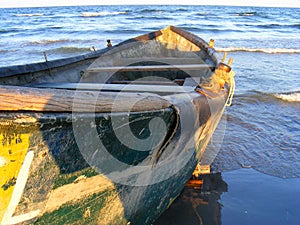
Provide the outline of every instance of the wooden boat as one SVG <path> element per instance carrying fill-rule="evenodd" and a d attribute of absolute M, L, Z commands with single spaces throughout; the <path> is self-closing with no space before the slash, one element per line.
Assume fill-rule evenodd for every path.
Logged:
<path fill-rule="evenodd" d="M 152 224 L 179 194 L 192 174 L 204 151 L 220 119 L 226 105 L 231 100 L 234 88 L 233 73 L 229 65 L 223 63 L 214 48 L 200 38 L 186 31 L 171 26 L 164 29 L 128 40 L 117 45 L 76 57 L 33 64 L 0 68 L 0 203 L 0 224 Z"/>

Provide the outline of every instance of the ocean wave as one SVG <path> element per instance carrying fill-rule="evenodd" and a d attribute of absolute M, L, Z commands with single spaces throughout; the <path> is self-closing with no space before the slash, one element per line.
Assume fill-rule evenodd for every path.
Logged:
<path fill-rule="evenodd" d="M 29 43 L 25 45 L 31 46 L 29 45 L 39 45 L 43 46 L 50 45 L 58 43 L 68 43 L 72 41 L 67 39 L 66 39 L 50 40 L 46 39 L 44 40 L 40 40 L 27 42 Z"/>
<path fill-rule="evenodd" d="M 139 15 L 141 16 L 137 16 L 128 18 L 128 20 L 134 21 L 141 20 L 146 20 L 144 21 L 148 20 L 153 21 L 157 20 L 159 21 L 172 20 L 172 17 L 163 16 L 145 15 Z M 161 27 L 157 28 L 160 29 L 161 29 Z"/>
<path fill-rule="evenodd" d="M 271 54 L 287 54 L 285 53 L 291 54 L 296 53 L 300 53 L 300 49 L 296 49 L 278 48 L 254 48 L 236 47 L 231 47 L 227 48 L 216 48 L 217 51 L 224 52 L 259 52 Z"/>
<path fill-rule="evenodd" d="M 197 32 L 202 31 L 200 27 L 197 27 L 184 25 L 179 27 L 182 27 L 180 28 L 187 30 L 191 32 Z"/>
<path fill-rule="evenodd" d="M 241 12 L 243 13 L 237 13 L 233 15 L 235 16 L 256 16 L 257 14 L 257 12 Z"/>
<path fill-rule="evenodd" d="M 8 28 L 9 29 L 0 29 L 0 34 L 3 33 L 3 34 L 6 33 L 15 32 L 19 32 L 23 29 Z"/>
<path fill-rule="evenodd" d="M 29 17 L 40 16 L 44 16 L 44 14 L 42 13 L 34 13 L 32 14 L 16 14 L 13 16 L 20 17 Z"/>
<path fill-rule="evenodd" d="M 160 9 L 144 9 L 139 12 L 143 13 L 163 13 L 164 11 Z"/>
<path fill-rule="evenodd" d="M 94 50 L 90 48 L 76 47 L 58 47 L 60 48 L 51 49 L 47 51 L 46 52 L 46 53 L 53 54 L 65 54 L 78 53 L 82 53 L 92 51 Z"/>
<path fill-rule="evenodd" d="M 116 30 L 106 30 L 103 32 L 110 34 L 139 34 L 140 32 L 140 30 L 128 29 L 120 29 Z"/>
<path fill-rule="evenodd" d="M 5 53 L 12 52 L 16 52 L 17 50 L 12 49 L 14 50 L 12 50 L 0 49 L 0 53 Z"/>
<path fill-rule="evenodd" d="M 272 23 L 270 24 L 265 24 L 255 25 L 255 27 L 266 29 L 282 28 L 284 29 L 287 28 L 298 28 L 299 30 L 300 24 L 282 24 L 276 23 Z"/>
<path fill-rule="evenodd" d="M 183 12 L 190 11 L 188 9 L 184 8 L 179 8 L 174 11 L 176 12 Z"/>
<path fill-rule="evenodd" d="M 126 14 L 128 13 L 124 11 L 120 12 L 110 12 L 104 11 L 102 12 L 85 12 L 81 13 L 81 16 L 84 17 L 99 17 L 106 16 L 115 15 Z"/>
<path fill-rule="evenodd" d="M 255 103 L 264 102 L 280 102 L 282 101 L 287 102 L 291 102 L 295 103 L 296 102 L 300 102 L 300 91 L 296 91 L 279 93 L 266 93 L 258 91 L 252 90 L 254 91 L 249 91 L 243 94 L 236 94 L 234 97 L 238 103 L 239 102 Z"/>
<path fill-rule="evenodd" d="M 208 15 L 208 13 L 207 12 L 198 12 L 193 15 L 200 16 Z"/>
<path fill-rule="evenodd" d="M 278 94 L 274 94 L 275 97 L 284 101 L 293 102 L 300 102 L 300 91 L 296 92 L 286 93 Z"/>

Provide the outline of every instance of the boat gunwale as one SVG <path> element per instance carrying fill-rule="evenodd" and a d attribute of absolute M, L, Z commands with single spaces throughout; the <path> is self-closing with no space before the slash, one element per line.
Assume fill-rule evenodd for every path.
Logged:
<path fill-rule="evenodd" d="M 118 92 L 101 92 L 97 91 L 57 89 L 49 88 L 37 88 L 20 86 L 0 85 L 0 111 L 7 111 L 11 112 L 20 111 L 45 112 L 112 112 L 112 110 L 116 110 L 120 112 L 127 112 L 152 110 L 166 108 L 172 105 L 171 103 L 158 94 L 150 93 L 123 93 L 123 91 L 121 96 Z M 113 106 L 117 104 L 117 108 Z"/>
<path fill-rule="evenodd" d="M 2 102 L 0 105 L 0 111 L 29 111 L 40 112 L 44 111 L 51 112 L 67 112 L 74 111 L 92 112 L 96 108 L 87 107 L 87 103 L 93 102 L 93 98 L 98 97 L 101 90 L 95 91 L 90 91 L 59 89 L 30 87 L 11 85 L 0 85 L 0 98 Z M 25 76 L 38 71 L 42 71 L 78 62 L 83 59 L 85 60 L 94 58 L 100 56 L 109 51 L 129 43 L 142 42 L 154 39 L 163 34 L 164 30 L 169 30 L 184 38 L 206 52 L 214 63 L 217 65 L 219 61 L 218 54 L 214 48 L 210 48 L 207 42 L 206 42 L 201 38 L 189 32 L 173 26 L 169 26 L 169 27 L 126 40 L 112 47 L 103 49 L 92 53 L 69 58 L 30 64 L 0 68 L 0 77 L 19 76 L 17 75 Z M 145 109 L 141 103 L 133 111 L 141 111 L 157 109 L 161 107 L 165 108 L 170 106 L 172 104 L 162 96 L 152 93 L 126 93 L 122 98 L 126 103 L 126 98 L 131 95 L 135 100 L 144 96 L 148 105 Z M 119 94 L 115 92 L 105 92 L 101 94 L 108 99 L 93 107 L 97 107 L 96 112 L 105 112 L 110 111 L 115 97 Z M 73 105 L 74 96 L 79 92 L 84 93 L 84 97 L 80 98 L 81 103 L 79 109 L 74 109 Z M 6 69 L 12 72 L 19 69 L 19 74 L 7 74 L 3 75 L 2 71 Z M 105 111 L 100 110 L 100 104 L 104 104 Z M 125 103 L 122 109 L 128 110 Z M 155 105 L 158 101 L 161 106 Z M 42 103 L 45 103 L 44 108 L 42 107 Z M 110 98 L 106 96 L 110 94 Z M 176 94 L 172 94 L 175 98 Z"/>
<path fill-rule="evenodd" d="M 13 76 L 38 72 L 65 66 L 70 64 L 77 63 L 81 61 L 87 60 L 99 57 L 108 52 L 120 46 L 138 41 L 145 41 L 153 39 L 163 34 L 162 31 L 168 29 L 183 37 L 200 48 L 204 49 L 213 60 L 218 65 L 220 61 L 219 60 L 218 54 L 214 48 L 210 48 L 207 42 L 201 38 L 189 32 L 174 26 L 168 26 L 168 27 L 160 30 L 151 32 L 132 38 L 126 40 L 111 47 L 105 48 L 92 52 L 72 57 L 58 59 L 42 62 L 33 63 L 21 65 L 15 65 L 4 67 L 0 67 L 0 78 L 10 77 Z"/>
<path fill-rule="evenodd" d="M 82 61 L 92 59 L 99 57 L 108 52 L 122 45 L 130 43 L 135 42 L 138 40 L 146 40 L 146 38 L 151 39 L 148 37 L 156 37 L 160 35 L 162 35 L 161 31 L 154 31 L 137 37 L 128 39 L 111 47 L 105 48 L 92 52 L 72 57 L 58 59 L 42 62 L 33 63 L 21 65 L 15 65 L 4 67 L 0 67 L 0 78 L 9 77 L 13 76 L 38 72 L 56 68 L 68 65 Z"/>

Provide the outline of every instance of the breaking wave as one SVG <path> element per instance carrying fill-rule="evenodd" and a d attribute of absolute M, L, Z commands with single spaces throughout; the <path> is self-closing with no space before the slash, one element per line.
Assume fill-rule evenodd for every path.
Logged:
<path fill-rule="evenodd" d="M 216 48 L 217 51 L 224 52 L 260 52 L 270 54 L 287 54 L 285 53 L 292 54 L 296 54 L 300 53 L 300 49 L 296 49 L 278 48 L 254 48 L 236 47 L 232 47 L 228 48 Z"/>
<path fill-rule="evenodd" d="M 66 39 L 61 39 L 59 40 L 45 40 L 31 41 L 30 44 L 37 45 L 45 45 L 57 43 L 67 43 L 71 41 Z"/>
<path fill-rule="evenodd" d="M 98 17 L 107 16 L 114 15 L 127 14 L 127 12 L 123 11 L 125 12 L 109 12 L 103 11 L 105 12 L 85 12 L 81 13 L 81 16 L 84 17 Z"/>
<path fill-rule="evenodd" d="M 300 102 L 300 91 L 296 92 L 286 93 L 278 94 L 274 94 L 275 97 L 282 100 L 290 102 Z"/>
<path fill-rule="evenodd" d="M 257 12 L 241 12 L 243 13 L 239 13 L 233 14 L 236 16 L 256 16 L 257 14 Z"/>
<path fill-rule="evenodd" d="M 50 54 L 63 54 L 61 55 L 65 54 L 80 53 L 84 53 L 86 52 L 93 51 L 93 49 L 89 48 L 70 47 L 58 47 L 60 48 L 51 49 L 47 51 L 46 52 Z"/>
<path fill-rule="evenodd" d="M 61 45 L 68 46 L 72 45 L 81 46 L 91 45 L 91 43 L 94 43 L 99 42 L 99 39 L 94 39 L 96 40 L 91 39 L 87 40 L 79 39 L 42 39 L 40 40 L 35 40 L 24 43 L 23 46 L 56 46 Z"/>
<path fill-rule="evenodd" d="M 36 13 L 30 14 L 31 13 L 27 14 L 15 14 L 16 17 L 29 17 L 40 16 L 44 16 L 44 14 L 42 13 Z"/>
<path fill-rule="evenodd" d="M 250 91 L 243 94 L 237 94 L 233 97 L 237 99 L 237 101 L 241 101 L 249 103 L 268 102 L 276 102 L 280 101 L 291 102 L 300 102 L 300 91 L 287 92 L 279 93 L 266 93 L 258 91 L 252 90 L 254 91 Z"/>

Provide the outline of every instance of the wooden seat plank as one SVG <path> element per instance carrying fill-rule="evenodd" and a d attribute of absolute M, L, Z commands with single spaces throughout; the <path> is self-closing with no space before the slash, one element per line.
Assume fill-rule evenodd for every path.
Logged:
<path fill-rule="evenodd" d="M 160 71 L 179 70 L 191 70 L 210 69 L 214 69 L 215 67 L 210 65 L 204 64 L 183 64 L 181 65 L 157 65 L 137 66 L 124 66 L 104 67 L 99 67 L 91 68 L 87 69 L 87 72 L 107 72 L 126 71 Z"/>

